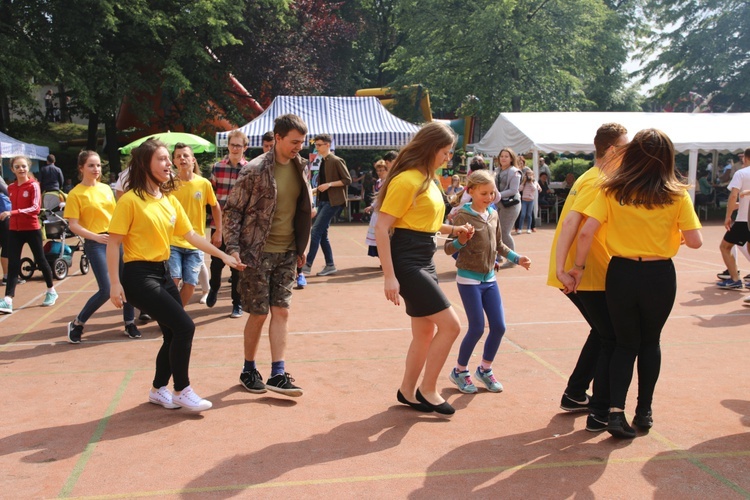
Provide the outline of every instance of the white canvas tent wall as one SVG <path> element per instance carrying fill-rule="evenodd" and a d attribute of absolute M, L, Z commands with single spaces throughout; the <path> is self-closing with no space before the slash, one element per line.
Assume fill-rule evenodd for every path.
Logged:
<path fill-rule="evenodd" d="M 20 155 L 25 155 L 32 159 L 41 160 L 46 160 L 46 158 L 49 154 L 49 148 L 44 146 L 40 146 L 33 144 L 24 142 L 0 132 L 0 157 L 7 158 Z"/>
<path fill-rule="evenodd" d="M 721 151 L 737 152 L 750 146 L 750 113 L 628 113 L 606 112 L 541 112 L 537 113 L 501 113 L 489 130 L 479 142 L 471 145 L 476 151 L 496 155 L 504 147 L 509 147 L 519 153 L 533 152 L 533 164 L 536 172 L 539 152 L 575 152 L 594 153 L 593 138 L 598 127 L 606 122 L 616 122 L 626 126 L 631 138 L 637 131 L 647 128 L 656 128 L 665 132 L 673 142 L 677 152 L 689 152 L 689 182 L 695 184 L 698 152 Z"/>
<path fill-rule="evenodd" d="M 0 132 L 0 158 L 7 159 L 20 155 L 24 155 L 33 160 L 45 160 L 49 152 L 49 148 L 45 146 L 40 146 L 33 144 L 24 142 Z M 4 178 L 12 178 L 10 170 L 9 160 L 4 160 L 1 165 L 0 172 Z"/>
<path fill-rule="evenodd" d="M 240 128 L 249 138 L 251 147 L 261 147 L 263 133 L 273 130 L 274 119 L 282 114 L 292 113 L 301 117 L 308 126 L 308 139 L 320 133 L 332 134 L 336 149 L 396 149 L 405 145 L 418 130 L 418 126 L 398 118 L 387 111 L 376 97 L 283 96 L 278 96 L 262 114 L 252 121 Z M 226 147 L 228 131 L 216 133 L 216 146 Z"/>

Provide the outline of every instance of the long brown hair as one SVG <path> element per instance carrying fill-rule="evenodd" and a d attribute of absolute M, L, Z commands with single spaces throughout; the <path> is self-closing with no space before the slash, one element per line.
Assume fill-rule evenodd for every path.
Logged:
<path fill-rule="evenodd" d="M 92 156 L 97 156 L 101 159 L 96 151 L 88 150 L 83 150 L 79 152 L 77 159 L 78 172 L 78 176 L 79 180 L 83 180 L 83 176 L 82 171 L 88 160 Z M 101 181 L 101 169 L 99 176 L 95 181 Z"/>
<path fill-rule="evenodd" d="M 129 170 L 128 177 L 128 185 L 140 199 L 144 199 L 144 192 L 148 193 L 148 179 L 159 186 L 161 193 L 165 195 L 175 190 L 176 186 L 175 181 L 175 177 L 173 174 L 168 181 L 162 184 L 151 175 L 150 163 L 157 150 L 162 147 L 168 150 L 166 144 L 156 139 L 150 138 L 131 151 L 131 159 L 128 165 Z"/>
<path fill-rule="evenodd" d="M 385 199 L 390 182 L 397 175 L 408 170 L 415 169 L 424 174 L 425 180 L 416 193 L 415 198 L 428 189 L 435 176 L 432 170 L 432 163 L 439 150 L 454 144 L 456 136 L 450 127 L 440 122 L 430 122 L 422 127 L 405 147 L 398 154 L 378 194 L 378 206 L 382 206 Z"/>
<path fill-rule="evenodd" d="M 621 204 L 642 205 L 647 209 L 669 205 L 689 187 L 678 179 L 675 173 L 674 146 L 669 137 L 662 131 L 655 129 L 645 129 L 638 132 L 628 144 L 614 153 L 612 161 L 620 165 L 601 186 L 607 194 L 615 197 Z"/>

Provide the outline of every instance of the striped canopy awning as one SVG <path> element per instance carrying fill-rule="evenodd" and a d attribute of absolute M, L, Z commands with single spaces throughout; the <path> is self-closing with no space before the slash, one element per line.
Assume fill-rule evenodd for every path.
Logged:
<path fill-rule="evenodd" d="M 419 129 L 419 126 L 397 118 L 385 109 L 376 97 L 283 96 L 278 96 L 260 116 L 240 128 L 248 137 L 251 148 L 261 148 L 263 133 L 273 130 L 274 119 L 282 115 L 290 113 L 300 116 L 308 126 L 308 140 L 312 139 L 315 135 L 325 133 L 331 134 L 336 148 L 341 149 L 397 149 L 405 145 Z M 228 131 L 216 133 L 216 146 L 226 147 Z"/>

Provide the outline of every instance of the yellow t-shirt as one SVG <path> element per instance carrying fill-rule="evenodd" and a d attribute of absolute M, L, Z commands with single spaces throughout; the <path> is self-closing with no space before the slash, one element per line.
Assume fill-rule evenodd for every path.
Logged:
<path fill-rule="evenodd" d="M 578 289 L 582 291 L 604 291 L 607 270 L 610 259 L 610 255 L 606 247 L 607 225 L 603 224 L 595 234 L 586 263 L 586 269 Z M 592 167 L 576 180 L 564 204 L 558 221 L 563 221 L 571 210 L 584 214 L 585 210 L 594 199 L 600 191 L 599 184 L 602 178 L 599 167 Z M 547 285 L 562 289 L 564 285 L 556 278 L 556 249 L 561 230 L 563 225 L 558 222 L 552 245 L 549 265 Z M 566 259 L 565 266 L 566 271 L 573 267 L 577 245 L 577 239 L 572 243 Z M 585 223 L 586 217 L 584 217 L 581 226 Z"/>
<path fill-rule="evenodd" d="M 650 210 L 638 205 L 622 204 L 611 195 L 600 192 L 592 203 L 585 211 L 586 215 L 608 225 L 606 242 L 609 253 L 613 256 L 629 258 L 657 258 L 668 259 L 677 254 L 681 241 L 681 231 L 699 229 L 701 225 L 695 211 L 689 194 L 685 191 L 682 195 L 676 198 L 672 204 Z"/>
<path fill-rule="evenodd" d="M 195 233 L 203 237 L 205 236 L 206 205 L 213 206 L 217 205 L 217 200 L 210 182 L 206 179 L 196 175 L 191 181 L 181 181 L 180 187 L 171 194 L 179 201 L 190 221 Z M 196 248 L 185 240 L 181 235 L 174 235 L 171 241 L 171 245 L 192 250 Z"/>
<path fill-rule="evenodd" d="M 290 161 L 286 165 L 275 162 L 273 174 L 277 187 L 277 202 L 271 225 L 270 231 L 263 249 L 264 252 L 275 253 L 281 253 L 296 249 L 294 222 L 298 200 L 302 189 L 301 178 L 294 163 Z"/>
<path fill-rule="evenodd" d="M 86 186 L 80 183 L 72 189 L 67 197 L 64 213 L 65 219 L 77 219 L 80 225 L 87 230 L 97 234 L 107 232 L 115 209 L 116 201 L 113 191 L 108 185 L 98 182 L 93 186 Z"/>
<path fill-rule="evenodd" d="M 110 225 L 109 233 L 123 235 L 124 262 L 138 261 L 161 262 L 169 259 L 170 251 L 170 241 L 173 234 L 186 235 L 192 228 L 190 222 L 181 205 L 173 195 L 167 195 L 157 199 L 145 193 L 145 199 L 140 199 L 132 190 L 125 193 L 117 203 Z"/>
<path fill-rule="evenodd" d="M 425 175 L 417 169 L 411 169 L 402 172 L 395 176 L 389 183 L 387 193 L 380 211 L 396 217 L 393 228 L 402 228 L 417 231 L 435 233 L 441 228 L 444 217 L 445 207 L 440 190 L 434 182 L 429 182 L 429 188 L 415 197 L 416 193 L 425 181 Z"/>

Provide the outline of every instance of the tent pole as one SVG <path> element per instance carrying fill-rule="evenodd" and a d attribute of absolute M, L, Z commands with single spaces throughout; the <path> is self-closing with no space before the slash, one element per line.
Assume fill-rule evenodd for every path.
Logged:
<path fill-rule="evenodd" d="M 532 169 L 534 173 L 535 178 L 538 183 L 539 177 L 539 169 L 538 165 L 539 151 L 535 146 L 532 150 Z M 538 193 L 535 197 L 534 213 L 535 219 L 535 223 L 537 226 L 541 224 L 541 218 L 540 207 L 538 201 L 539 198 Z M 550 180 L 548 178 L 548 183 Z"/>
<path fill-rule="evenodd" d="M 698 154 L 698 150 L 689 150 L 689 159 L 688 182 L 691 187 L 689 190 L 690 196 L 694 203 L 695 199 L 695 187 L 697 174 Z"/>

